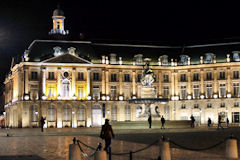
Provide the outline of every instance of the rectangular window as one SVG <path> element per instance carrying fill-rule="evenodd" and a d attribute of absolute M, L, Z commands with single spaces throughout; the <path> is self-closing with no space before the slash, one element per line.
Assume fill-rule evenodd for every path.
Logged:
<path fill-rule="evenodd" d="M 186 74 L 181 74 L 180 81 L 182 82 L 186 82 Z"/>
<path fill-rule="evenodd" d="M 195 99 L 199 98 L 199 85 L 194 85 L 193 88 L 193 98 Z"/>
<path fill-rule="evenodd" d="M 169 75 L 168 74 L 164 74 L 164 78 L 163 76 L 164 80 L 164 82 L 169 82 Z"/>
<path fill-rule="evenodd" d="M 79 106 L 78 109 L 77 120 L 80 121 L 84 121 L 85 119 L 85 111 L 83 106 Z"/>
<path fill-rule="evenodd" d="M 51 87 L 51 85 L 48 89 L 48 97 L 54 97 L 55 96 L 54 87 Z"/>
<path fill-rule="evenodd" d="M 117 80 L 117 74 L 111 74 L 111 82 L 116 82 Z"/>
<path fill-rule="evenodd" d="M 31 80 L 38 80 L 38 73 L 36 72 L 31 72 Z"/>
<path fill-rule="evenodd" d="M 220 77 L 218 77 L 222 80 L 225 79 L 225 72 L 220 72 Z"/>
<path fill-rule="evenodd" d="M 207 72 L 206 76 L 206 80 L 212 80 L 212 72 Z"/>
<path fill-rule="evenodd" d="M 117 87 L 115 86 L 111 86 L 111 100 L 115 100 L 117 96 Z"/>
<path fill-rule="evenodd" d="M 137 78 L 137 82 L 141 82 L 141 79 L 142 75 L 140 74 L 138 74 Z"/>
<path fill-rule="evenodd" d="M 50 80 L 54 80 L 55 79 L 54 76 L 54 72 L 48 72 L 48 79 Z"/>
<path fill-rule="evenodd" d="M 219 97 L 223 97 L 222 98 L 226 96 L 226 91 L 225 84 L 220 84 L 219 89 L 220 93 L 219 91 Z"/>
<path fill-rule="evenodd" d="M 221 108 L 224 108 L 225 107 L 225 103 L 223 101 L 220 105 Z"/>
<path fill-rule="evenodd" d="M 206 96 L 207 98 L 211 98 L 212 96 L 212 84 L 207 84 L 206 87 Z"/>
<path fill-rule="evenodd" d="M 199 108 L 199 104 L 194 104 L 194 108 Z"/>
<path fill-rule="evenodd" d="M 99 81 L 100 80 L 99 77 L 99 73 L 93 73 L 93 81 Z"/>
<path fill-rule="evenodd" d="M 182 104 L 181 107 L 181 109 L 186 109 L 186 104 Z"/>
<path fill-rule="evenodd" d="M 82 87 L 78 87 L 77 91 L 78 89 L 78 96 L 81 100 L 82 99 L 85 97 L 84 88 Z"/>
<path fill-rule="evenodd" d="M 239 83 L 233 83 L 233 96 L 235 97 L 239 97 Z"/>
<path fill-rule="evenodd" d="M 235 79 L 239 79 L 239 71 L 233 71 L 233 78 Z"/>
<path fill-rule="evenodd" d="M 163 98 L 168 98 L 169 96 L 169 87 L 168 86 L 164 86 L 163 89 Z"/>
<path fill-rule="evenodd" d="M 63 121 L 70 121 L 71 120 L 71 116 L 70 107 L 68 106 L 64 106 L 63 111 Z"/>
<path fill-rule="evenodd" d="M 239 102 L 234 102 L 234 107 L 239 107 Z"/>
<path fill-rule="evenodd" d="M 93 99 L 98 100 L 100 99 L 100 93 L 99 86 L 93 86 Z"/>
<path fill-rule="evenodd" d="M 238 112 L 232 112 L 232 122 L 235 123 L 239 123 L 240 122 L 239 117 L 240 113 Z"/>
<path fill-rule="evenodd" d="M 83 81 L 84 79 L 84 72 L 78 72 L 78 79 L 79 81 Z"/>
<path fill-rule="evenodd" d="M 124 81 L 126 82 L 130 82 L 130 75 L 128 74 L 124 74 Z"/>
<path fill-rule="evenodd" d="M 117 106 L 115 105 L 111 107 L 111 120 L 113 121 L 117 121 Z"/>
<path fill-rule="evenodd" d="M 199 74 L 198 73 L 194 73 L 193 76 L 193 81 L 199 81 Z"/>
<path fill-rule="evenodd" d="M 207 108 L 212 108 L 212 104 L 210 103 L 208 103 L 207 106 Z"/>
<path fill-rule="evenodd" d="M 206 87 L 206 97 L 208 98 L 212 98 L 212 84 L 207 84 Z"/>
<path fill-rule="evenodd" d="M 180 98 L 182 99 L 186 99 L 187 97 L 186 86 L 181 86 L 181 93 Z"/>
<path fill-rule="evenodd" d="M 125 121 L 130 121 L 131 119 L 131 109 L 129 105 L 126 105 L 125 108 Z"/>

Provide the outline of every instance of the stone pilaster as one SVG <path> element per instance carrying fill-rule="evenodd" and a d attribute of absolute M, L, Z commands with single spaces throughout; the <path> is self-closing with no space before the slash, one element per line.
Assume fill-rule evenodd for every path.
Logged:
<path fill-rule="evenodd" d="M 192 71 L 188 70 L 187 77 L 188 82 L 188 86 L 187 91 L 188 95 L 191 95 L 192 92 L 191 87 L 191 72 Z"/>
<path fill-rule="evenodd" d="M 91 81 L 90 83 L 91 79 L 90 76 L 90 69 L 88 69 L 87 72 L 87 96 L 91 94 L 90 93 L 91 87 L 90 89 L 91 86 L 90 85 Z"/>
<path fill-rule="evenodd" d="M 122 70 L 119 70 L 119 95 L 123 95 L 123 83 Z"/>
<path fill-rule="evenodd" d="M 213 89 L 215 95 L 218 91 L 217 80 L 217 69 L 214 69 L 214 73 L 213 71 L 214 75 L 214 88 Z"/>
<path fill-rule="evenodd" d="M 105 95 L 106 93 L 105 89 L 106 90 L 105 84 L 106 86 L 105 75 L 105 69 L 103 69 L 102 72 L 102 94 Z"/>
<path fill-rule="evenodd" d="M 106 95 L 110 96 L 109 95 L 109 72 L 110 71 L 106 70 Z"/>
<path fill-rule="evenodd" d="M 136 70 L 132 71 L 132 82 L 133 92 L 132 90 L 134 97 L 136 94 L 136 71 L 134 71 Z"/>
<path fill-rule="evenodd" d="M 74 96 L 75 95 L 76 97 L 75 91 L 76 85 L 75 84 L 76 80 L 75 76 L 76 72 L 76 70 L 77 69 L 73 68 L 72 73 L 72 95 L 70 96 Z"/>
<path fill-rule="evenodd" d="M 204 95 L 204 73 L 202 69 L 200 72 L 200 78 L 201 88 L 200 93 L 201 91 L 201 95 Z"/>
<path fill-rule="evenodd" d="M 46 70 L 44 67 L 42 70 L 42 94 L 45 95 L 46 95 Z"/>
<path fill-rule="evenodd" d="M 162 83 L 161 76 L 162 78 L 162 73 L 160 70 L 158 73 L 158 95 L 161 96 L 162 96 Z"/>

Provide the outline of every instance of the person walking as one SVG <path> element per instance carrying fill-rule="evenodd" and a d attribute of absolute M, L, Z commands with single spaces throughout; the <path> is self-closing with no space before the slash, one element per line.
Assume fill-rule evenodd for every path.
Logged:
<path fill-rule="evenodd" d="M 191 128 L 195 128 L 194 127 L 195 118 L 194 118 L 192 114 L 190 118 L 191 120 Z"/>
<path fill-rule="evenodd" d="M 228 116 L 226 120 L 227 126 L 228 128 L 229 126 L 229 121 Z"/>
<path fill-rule="evenodd" d="M 211 125 L 211 120 L 212 119 L 208 118 L 208 127 L 212 126 Z"/>
<path fill-rule="evenodd" d="M 150 114 L 148 118 L 149 127 L 151 130 L 152 120 L 152 116 Z"/>
<path fill-rule="evenodd" d="M 45 123 L 45 118 L 41 117 L 40 121 L 41 125 L 41 132 L 43 132 L 43 128 Z"/>
<path fill-rule="evenodd" d="M 162 115 L 161 122 L 161 129 L 165 129 L 164 124 L 165 126 L 165 119 Z"/>
<path fill-rule="evenodd" d="M 108 150 L 111 144 L 111 140 L 112 136 L 114 138 L 115 136 L 113 132 L 112 127 L 109 123 L 109 120 L 107 119 L 105 119 L 105 123 L 106 124 L 102 125 L 101 133 L 100 134 L 100 138 L 104 139 L 105 141 L 105 146 L 104 150 L 108 152 Z"/>
<path fill-rule="evenodd" d="M 217 128 L 218 130 L 220 126 L 221 128 L 222 130 L 223 128 L 224 127 L 220 124 L 222 123 L 221 120 L 221 115 L 219 115 L 218 118 L 218 124 Z"/>

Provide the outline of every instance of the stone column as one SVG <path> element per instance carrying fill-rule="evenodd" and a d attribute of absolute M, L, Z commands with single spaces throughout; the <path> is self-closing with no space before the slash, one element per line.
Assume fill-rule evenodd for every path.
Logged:
<path fill-rule="evenodd" d="M 106 95 L 109 96 L 109 72 L 110 71 L 106 70 L 106 78 L 105 76 L 106 80 Z"/>
<path fill-rule="evenodd" d="M 61 68 L 58 68 L 57 77 L 57 84 L 58 82 L 57 87 L 58 85 L 57 93 L 58 95 L 57 96 L 61 95 Z"/>
<path fill-rule="evenodd" d="M 175 84 L 173 83 L 175 83 L 174 76 L 174 71 L 170 74 L 172 74 L 171 77 L 171 91 L 172 89 L 171 97 L 175 96 L 174 95 Z"/>
<path fill-rule="evenodd" d="M 75 96 L 73 95 L 77 96 L 75 94 L 75 83 L 76 79 L 75 76 L 76 70 L 77 69 L 73 68 L 72 73 L 72 95 L 70 96 Z"/>
<path fill-rule="evenodd" d="M 29 75 L 29 71 L 28 67 L 25 67 L 25 92 L 24 90 L 25 94 L 28 94 L 29 92 L 29 84 L 28 86 L 29 82 L 29 78 L 28 73 Z"/>
<path fill-rule="evenodd" d="M 179 96 L 178 83 L 178 73 L 176 72 L 174 73 L 175 77 L 175 95 L 178 96 Z"/>
<path fill-rule="evenodd" d="M 218 91 L 217 80 L 217 69 L 214 69 L 214 87 L 213 91 L 214 89 L 214 93 L 215 95 Z"/>
<path fill-rule="evenodd" d="M 90 94 L 91 87 L 90 89 L 91 86 L 90 85 L 90 69 L 87 69 L 87 96 L 91 95 Z"/>
<path fill-rule="evenodd" d="M 201 95 L 204 95 L 204 73 L 202 69 L 201 68 L 200 74 L 201 78 L 200 76 L 201 86 Z"/>
<path fill-rule="evenodd" d="M 122 70 L 119 70 L 119 95 L 123 95 L 122 80 L 123 82 L 122 71 Z"/>
<path fill-rule="evenodd" d="M 231 71 L 229 67 L 227 69 L 227 94 L 231 94 Z"/>
<path fill-rule="evenodd" d="M 102 94 L 105 95 L 106 93 L 105 88 L 106 90 L 105 83 L 106 85 L 105 78 L 105 69 L 103 69 L 102 72 Z"/>
<path fill-rule="evenodd" d="M 46 95 L 46 70 L 44 67 L 42 70 L 42 94 L 45 95 Z"/>
<path fill-rule="evenodd" d="M 188 82 L 188 86 L 187 91 L 188 91 L 188 95 L 191 95 L 191 71 L 189 69 L 187 75 Z"/>
<path fill-rule="evenodd" d="M 136 71 L 134 71 L 136 70 L 132 71 L 132 83 L 133 91 L 132 91 L 134 96 L 136 96 Z"/>
<path fill-rule="evenodd" d="M 162 96 L 162 85 L 161 78 L 162 74 L 160 70 L 158 73 L 159 77 L 158 78 L 158 88 L 159 86 L 158 91 L 158 95 L 161 96 Z"/>

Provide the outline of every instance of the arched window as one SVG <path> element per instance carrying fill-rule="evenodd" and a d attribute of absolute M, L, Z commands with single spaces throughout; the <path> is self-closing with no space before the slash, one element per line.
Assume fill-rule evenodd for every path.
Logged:
<path fill-rule="evenodd" d="M 70 108 L 67 104 L 65 107 L 64 105 L 63 112 L 64 115 L 63 116 L 63 121 L 70 121 L 71 119 L 71 115 Z"/>
<path fill-rule="evenodd" d="M 37 105 L 32 105 L 31 108 L 31 121 L 33 122 L 37 122 L 38 120 L 38 112 Z"/>
<path fill-rule="evenodd" d="M 78 109 L 77 120 L 80 121 L 84 121 L 85 119 L 85 111 L 83 106 L 79 106 Z"/>
<path fill-rule="evenodd" d="M 113 121 L 117 121 L 117 106 L 115 105 L 114 104 L 111 108 L 111 120 Z"/>
<path fill-rule="evenodd" d="M 140 106 L 138 106 L 136 110 L 136 117 L 139 117 L 142 112 L 142 107 Z"/>
<path fill-rule="evenodd" d="M 126 105 L 125 108 L 125 119 L 126 121 L 130 121 L 131 119 L 131 109 L 129 105 Z"/>
<path fill-rule="evenodd" d="M 54 122 L 55 120 L 55 109 L 54 105 L 50 105 L 48 108 L 48 121 L 50 122 Z"/>
<path fill-rule="evenodd" d="M 65 80 L 67 79 L 63 80 L 63 82 L 62 87 L 63 85 L 63 91 L 62 89 L 63 93 L 63 97 L 65 98 L 68 98 L 69 97 L 70 89 L 70 84 L 69 80 Z"/>

